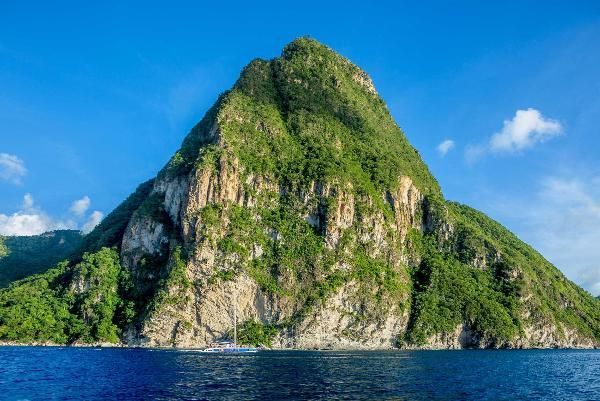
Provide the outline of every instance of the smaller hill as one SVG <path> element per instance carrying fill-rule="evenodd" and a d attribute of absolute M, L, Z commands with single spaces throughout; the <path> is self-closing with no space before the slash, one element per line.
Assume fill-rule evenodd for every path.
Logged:
<path fill-rule="evenodd" d="M 12 282 L 26 277 L 30 275 L 44 272 L 61 261 L 68 258 L 80 247 L 83 237 L 80 231 L 72 230 L 57 230 L 34 236 L 16 236 L 0 237 L 0 288 L 6 287 Z"/>

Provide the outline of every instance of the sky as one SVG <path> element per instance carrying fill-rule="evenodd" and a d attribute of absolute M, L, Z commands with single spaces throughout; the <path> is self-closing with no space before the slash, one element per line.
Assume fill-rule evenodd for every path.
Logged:
<path fill-rule="evenodd" d="M 102 6 L 92 7 L 87 2 L 36 2 L 3 0 L 0 9 L 0 235 L 29 235 L 56 228 L 90 230 L 142 182 L 154 176 L 178 148 L 184 136 L 223 91 L 232 86 L 244 65 L 254 58 L 276 58 L 287 43 L 300 36 L 311 36 L 335 49 L 368 72 L 392 114 L 439 181 L 446 197 L 484 211 L 537 249 L 574 281 L 594 294 L 600 294 L 600 64 L 600 1 L 536 1 L 468 2 L 433 1 L 413 2 L 310 2 L 183 2 L 102 2 Z"/>

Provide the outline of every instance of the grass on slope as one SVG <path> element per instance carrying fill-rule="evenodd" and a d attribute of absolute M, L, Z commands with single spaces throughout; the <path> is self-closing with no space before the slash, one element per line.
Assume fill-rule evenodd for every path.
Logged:
<path fill-rule="evenodd" d="M 285 48 L 282 56 L 270 61 L 255 60 L 245 68 L 233 89 L 222 98 L 219 111 L 217 115 L 226 149 L 232 151 L 248 171 L 277 178 L 283 184 L 302 185 L 312 181 L 329 182 L 333 181 L 352 182 L 357 191 L 371 195 L 373 199 L 380 200 L 382 192 L 396 188 L 400 175 L 409 175 L 424 194 L 441 194 L 439 187 L 418 153 L 411 145 L 394 121 L 381 98 L 366 87 L 364 73 L 350 62 L 314 40 L 303 38 L 295 41 Z"/>

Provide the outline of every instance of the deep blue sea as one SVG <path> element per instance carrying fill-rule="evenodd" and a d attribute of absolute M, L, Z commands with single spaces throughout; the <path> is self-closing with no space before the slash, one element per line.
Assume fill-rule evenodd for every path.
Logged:
<path fill-rule="evenodd" d="M 142 349 L 11 347 L 0 347 L 0 399 L 7 400 L 325 400 L 600 400 L 600 351 L 550 350 L 504 351 L 415 351 L 359 352 L 262 351 L 252 355 L 208 355 L 187 351 Z"/>

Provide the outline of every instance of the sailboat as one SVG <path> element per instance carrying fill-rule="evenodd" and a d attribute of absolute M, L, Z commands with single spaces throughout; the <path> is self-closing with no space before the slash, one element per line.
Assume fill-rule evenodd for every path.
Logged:
<path fill-rule="evenodd" d="M 233 308 L 234 316 L 234 322 L 233 327 L 234 335 L 233 342 L 229 341 L 223 341 L 213 344 L 209 347 L 201 350 L 201 352 L 208 353 L 255 353 L 259 350 L 254 347 L 240 347 L 237 343 L 237 297 L 235 291 L 234 294 Z"/>

